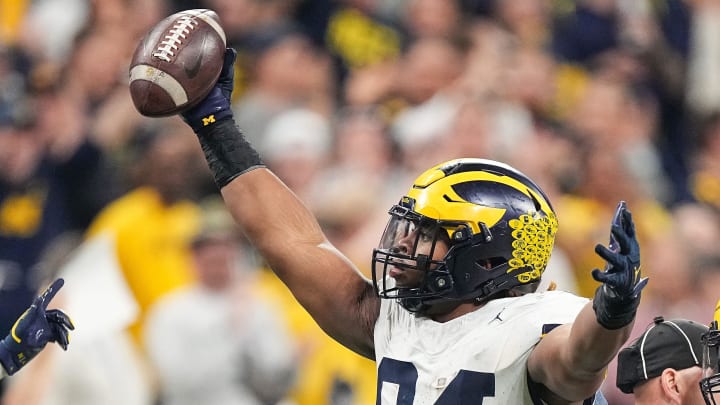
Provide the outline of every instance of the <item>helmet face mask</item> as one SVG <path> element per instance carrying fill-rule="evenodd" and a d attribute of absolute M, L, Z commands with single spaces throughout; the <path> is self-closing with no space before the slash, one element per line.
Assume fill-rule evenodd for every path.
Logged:
<path fill-rule="evenodd" d="M 394 205 L 390 211 L 391 218 L 384 232 L 379 247 L 373 251 L 373 281 L 377 292 L 383 298 L 398 299 L 396 298 L 410 299 L 432 297 L 450 289 L 451 285 L 446 283 L 450 279 L 442 256 L 438 258 L 436 256 L 447 251 L 449 243 L 446 233 L 439 221 L 422 216 L 400 205 Z"/>
<path fill-rule="evenodd" d="M 398 299 L 407 310 L 426 315 L 430 307 L 472 300 L 482 300 L 500 292 L 524 285 L 537 285 L 548 261 L 557 229 L 557 221 L 553 210 L 543 192 L 526 176 L 507 165 L 483 159 L 458 159 L 434 167 L 421 175 L 406 196 L 389 211 L 390 218 L 378 248 L 373 251 L 373 283 L 380 298 Z"/>
<path fill-rule="evenodd" d="M 718 330 L 718 324 L 715 320 L 711 325 L 709 331 L 702 337 L 703 351 L 703 361 L 702 365 L 703 373 L 703 377 L 700 382 L 700 387 L 706 404 L 711 405 L 715 405 L 720 404 L 720 365 L 718 361 L 718 356 L 720 349 L 720 330 Z"/>

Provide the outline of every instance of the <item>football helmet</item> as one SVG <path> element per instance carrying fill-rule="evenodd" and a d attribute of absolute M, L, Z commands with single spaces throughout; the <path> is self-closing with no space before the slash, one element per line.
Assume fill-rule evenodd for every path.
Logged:
<path fill-rule="evenodd" d="M 704 399 L 707 405 L 716 405 L 720 403 L 720 365 L 719 361 L 720 341 L 720 330 L 718 330 L 718 320 L 720 320 L 720 301 L 718 301 L 715 313 L 714 320 L 710 325 L 709 331 L 702 336 L 703 356 L 702 365 L 703 373 L 703 377 L 700 382 L 700 388 L 703 394 Z"/>
<path fill-rule="evenodd" d="M 431 307 L 447 307 L 471 300 L 480 302 L 500 292 L 526 285 L 536 288 L 549 260 L 558 227 L 556 215 L 546 195 L 535 183 L 522 173 L 506 164 L 486 159 L 464 158 L 442 163 L 426 171 L 417 178 L 409 192 L 389 210 L 390 218 L 378 247 L 373 252 L 372 274 L 375 291 L 381 298 L 396 299 L 409 311 L 424 314 L 432 313 Z M 413 273 L 416 277 L 403 277 L 403 273 Z"/>

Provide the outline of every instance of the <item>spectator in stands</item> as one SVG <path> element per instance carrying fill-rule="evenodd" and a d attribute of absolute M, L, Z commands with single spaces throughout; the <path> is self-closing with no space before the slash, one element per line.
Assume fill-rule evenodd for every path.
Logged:
<path fill-rule="evenodd" d="M 199 208 L 193 200 L 198 198 L 200 182 L 206 171 L 198 169 L 198 152 L 192 149 L 193 141 L 192 135 L 177 125 L 177 120 L 160 120 L 158 127 L 148 129 L 148 133 L 137 135 L 130 163 L 133 182 L 131 191 L 111 203 L 99 213 L 87 231 L 88 239 L 106 232 L 112 235 L 115 242 L 115 252 L 125 279 L 140 308 L 140 317 L 130 329 L 137 343 L 141 344 L 142 328 L 146 312 L 156 300 L 172 290 L 187 285 L 195 279 L 191 266 L 189 242 L 197 231 L 199 224 Z"/>
<path fill-rule="evenodd" d="M 201 228 L 191 241 L 192 267 L 198 281 L 163 297 L 152 307 L 148 316 L 145 340 L 148 353 L 158 377 L 161 401 L 166 405 L 192 405 L 200 403 L 210 405 L 244 404 L 251 405 L 274 404 L 285 397 L 294 380 L 296 354 L 280 315 L 271 302 L 258 295 L 253 280 L 254 272 L 247 248 L 242 246 L 240 234 L 221 201 L 214 198 L 202 203 Z"/>

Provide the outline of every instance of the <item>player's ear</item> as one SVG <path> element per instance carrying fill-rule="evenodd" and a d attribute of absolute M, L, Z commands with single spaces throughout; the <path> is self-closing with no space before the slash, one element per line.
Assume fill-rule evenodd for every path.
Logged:
<path fill-rule="evenodd" d="M 667 403 L 679 404 L 681 403 L 680 386 L 679 388 L 680 378 L 679 373 L 675 370 L 671 368 L 666 368 L 660 376 L 660 385 L 662 390 L 663 398 L 666 398 Z"/>

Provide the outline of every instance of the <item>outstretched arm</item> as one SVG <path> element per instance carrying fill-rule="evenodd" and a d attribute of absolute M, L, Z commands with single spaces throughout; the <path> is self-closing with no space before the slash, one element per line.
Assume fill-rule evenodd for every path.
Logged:
<path fill-rule="evenodd" d="M 0 342 L 0 363 L 7 375 L 12 375 L 27 364 L 31 360 L 45 347 L 48 342 L 56 342 L 66 351 L 69 341 L 69 331 L 75 328 L 67 314 L 57 309 L 46 310 L 49 303 L 65 282 L 62 278 L 56 280 L 40 295 L 34 300 L 32 304 L 18 319 L 13 326 L 9 335 Z"/>
<path fill-rule="evenodd" d="M 602 283 L 597 289 L 594 300 L 583 308 L 572 324 L 558 327 L 543 338 L 533 351 L 528 361 L 528 369 L 532 380 L 542 384 L 548 390 L 545 394 L 550 404 L 559 399 L 567 401 L 580 401 L 593 395 L 604 379 L 606 367 L 629 337 L 642 290 L 647 283 L 647 278 L 641 278 L 639 248 L 631 215 L 622 202 L 613 221 L 610 247 L 596 245 L 595 252 L 608 262 L 605 271 L 593 270 L 593 277 Z"/>
<path fill-rule="evenodd" d="M 228 48 L 223 70 L 216 86 L 205 100 L 181 116 L 197 134 L 215 180 L 232 215 L 249 239 L 271 267 L 303 306 L 327 333 L 349 348 L 367 357 L 373 358 L 373 328 L 379 312 L 379 298 L 375 295 L 371 285 L 348 259 L 339 252 L 329 243 L 313 215 L 296 196 L 268 169 L 235 125 L 230 108 L 230 94 L 233 82 L 232 74 L 235 52 Z"/>

